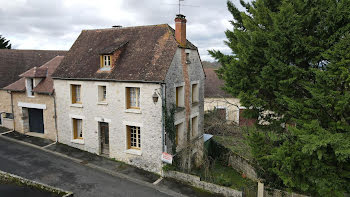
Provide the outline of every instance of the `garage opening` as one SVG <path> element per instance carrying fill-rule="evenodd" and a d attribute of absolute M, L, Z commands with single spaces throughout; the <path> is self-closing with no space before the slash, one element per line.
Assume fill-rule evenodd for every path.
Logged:
<path fill-rule="evenodd" d="M 44 129 L 43 114 L 43 110 L 41 109 L 28 108 L 29 126 L 29 131 L 32 132 L 40 133 L 44 133 Z"/>

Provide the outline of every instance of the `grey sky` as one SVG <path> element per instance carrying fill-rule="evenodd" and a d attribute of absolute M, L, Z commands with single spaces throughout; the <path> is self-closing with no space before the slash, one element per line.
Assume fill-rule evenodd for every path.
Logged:
<path fill-rule="evenodd" d="M 174 18 L 178 11 L 178 6 L 169 4 L 177 4 L 178 0 L 79 0 L 0 0 L 0 34 L 4 36 L 11 41 L 13 48 L 20 49 L 57 49 L 68 50 L 83 29 L 107 28 L 113 25 L 131 26 L 161 24 L 166 23 L 174 27 Z M 182 7 L 182 13 L 187 17 L 187 33 L 188 39 L 198 47 L 202 60 L 212 60 L 207 51 L 209 49 L 218 49 L 225 53 L 230 53 L 230 49 L 223 44 L 225 37 L 224 31 L 232 26 L 228 23 L 232 18 L 226 6 L 226 0 L 185 0 L 182 4 L 194 5 L 200 7 Z M 238 0 L 231 0 L 235 3 L 238 4 Z"/>

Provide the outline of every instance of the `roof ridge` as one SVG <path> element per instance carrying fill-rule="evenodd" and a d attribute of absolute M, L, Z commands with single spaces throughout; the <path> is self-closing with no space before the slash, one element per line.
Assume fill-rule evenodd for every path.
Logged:
<path fill-rule="evenodd" d="M 58 50 L 48 49 L 50 50 L 42 49 L 0 49 L 0 51 L 14 51 L 18 52 L 27 51 L 50 51 L 54 52 L 55 51 L 68 52 L 68 50 Z"/>
<path fill-rule="evenodd" d="M 116 30 L 127 29 L 142 28 L 148 27 L 161 26 L 159 27 L 163 26 L 167 26 L 165 25 L 169 26 L 170 25 L 165 23 L 163 24 L 147 25 L 132 26 L 122 27 L 110 27 L 106 28 L 90 29 L 84 29 L 81 31 L 103 31 Z"/>

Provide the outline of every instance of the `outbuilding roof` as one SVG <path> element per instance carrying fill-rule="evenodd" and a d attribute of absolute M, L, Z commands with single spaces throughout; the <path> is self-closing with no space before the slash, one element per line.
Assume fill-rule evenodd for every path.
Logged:
<path fill-rule="evenodd" d="M 166 74 L 179 45 L 174 36 L 174 30 L 166 23 L 161 25 L 157 25 L 133 27 L 87 30 L 83 30 L 53 75 L 53 79 L 68 79 L 91 80 L 135 81 L 144 82 L 159 82 L 164 81 Z M 120 50 L 120 54 L 116 60 L 112 70 L 108 72 L 98 72 L 100 68 L 100 58 L 101 54 L 110 54 L 117 50 Z M 186 48 L 197 50 L 195 46 L 188 41 Z"/>
<path fill-rule="evenodd" d="M 13 83 L 21 78 L 19 75 L 32 68 L 36 66 L 38 67 L 42 65 L 53 58 L 58 55 L 63 55 L 67 52 L 65 51 L 41 50 L 24 50 L 4 49 L 0 49 L 0 89 L 2 89 L 9 84 Z"/>

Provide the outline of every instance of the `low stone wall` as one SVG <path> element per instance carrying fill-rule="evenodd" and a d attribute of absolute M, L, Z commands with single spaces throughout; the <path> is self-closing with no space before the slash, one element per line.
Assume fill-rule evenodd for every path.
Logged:
<path fill-rule="evenodd" d="M 15 182 L 26 185 L 32 187 L 36 187 L 46 191 L 52 192 L 58 194 L 65 194 L 61 197 L 73 197 L 73 193 L 68 191 L 67 191 L 54 187 L 41 183 L 35 181 L 29 180 L 19 176 L 1 171 L 0 172 L 0 179 L 7 180 L 12 181 L 10 182 Z"/>
<path fill-rule="evenodd" d="M 229 157 L 228 164 L 230 166 L 236 170 L 245 174 L 248 178 L 253 180 L 256 181 L 259 179 L 255 170 L 249 162 L 244 158 L 236 154 L 231 152 Z"/>
<path fill-rule="evenodd" d="M 308 196 L 295 193 L 289 192 L 284 191 L 270 188 L 266 187 L 264 189 L 264 193 L 263 197 L 308 197 Z"/>
<path fill-rule="evenodd" d="M 165 177 L 172 178 L 182 182 L 184 182 L 192 186 L 209 191 L 214 193 L 221 194 L 225 196 L 238 197 L 242 197 L 242 192 L 227 187 L 221 186 L 203 181 L 200 180 L 200 177 L 192 175 L 174 171 L 167 171 L 162 175 Z"/>

